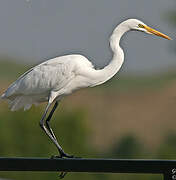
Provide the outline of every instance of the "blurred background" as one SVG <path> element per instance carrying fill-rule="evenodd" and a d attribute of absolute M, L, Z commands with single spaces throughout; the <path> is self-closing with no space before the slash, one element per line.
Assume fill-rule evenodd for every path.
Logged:
<path fill-rule="evenodd" d="M 103 158 L 130 158 L 149 159 L 153 158 L 170 159 L 176 159 L 176 82 L 175 35 L 176 20 L 175 1 L 155 0 L 108 0 L 88 0 L 66 0 L 62 1 L 56 0 L 17 0 L 13 1 L 7 0 L 0 0 L 0 93 L 4 91 L 7 87 L 23 73 L 31 67 L 50 58 L 71 53 L 81 53 L 90 59 L 95 66 L 101 68 L 108 64 L 111 57 L 108 41 L 114 27 L 123 20 L 130 18 L 138 18 L 148 25 L 165 33 L 171 37 L 174 41 L 169 41 L 153 36 L 138 32 L 130 32 L 122 39 L 121 44 L 125 53 L 125 62 L 119 73 L 105 84 L 97 87 L 81 90 L 64 99 L 52 119 L 52 126 L 66 152 L 80 157 Z M 45 108 L 45 104 L 32 108 L 28 111 L 11 112 L 6 102 L 0 102 L 0 157 L 49 157 L 58 153 L 56 149 L 39 127 L 38 123 Z M 69 173 L 64 179 L 80 179 L 105 180 L 110 179 L 133 180 L 161 179 L 161 175 L 111 174 L 95 174 Z M 0 172 L 0 177 L 10 179 L 29 180 L 46 179 L 57 179 L 58 173 L 20 172 Z"/>

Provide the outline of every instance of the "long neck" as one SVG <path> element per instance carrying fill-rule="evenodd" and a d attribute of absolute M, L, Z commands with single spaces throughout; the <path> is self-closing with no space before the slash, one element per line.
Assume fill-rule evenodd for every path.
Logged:
<path fill-rule="evenodd" d="M 113 54 L 113 57 L 109 64 L 102 69 L 101 70 L 97 70 L 98 79 L 94 85 L 94 86 L 97 85 L 101 84 L 105 82 L 111 78 L 118 72 L 122 65 L 124 60 L 124 55 L 123 51 L 120 46 L 119 44 L 120 40 L 124 33 L 128 31 L 130 29 L 122 23 L 116 27 L 112 34 L 110 38 L 110 46 L 112 50 Z"/>

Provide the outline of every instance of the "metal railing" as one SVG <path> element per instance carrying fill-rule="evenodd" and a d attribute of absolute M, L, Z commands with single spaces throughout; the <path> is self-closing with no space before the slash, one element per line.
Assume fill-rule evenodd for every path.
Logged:
<path fill-rule="evenodd" d="M 74 158 L 67 159 L 61 158 L 56 158 L 52 159 L 46 158 L 22 158 L 24 157 L 16 158 L 9 158 L 1 157 L 0 160 L 0 171 L 46 171 L 69 172 L 87 172 L 110 173 L 136 173 L 159 174 L 163 174 L 164 178 L 164 180 L 172 180 L 176 179 L 176 160 L 141 160 L 121 159 L 96 159 Z"/>

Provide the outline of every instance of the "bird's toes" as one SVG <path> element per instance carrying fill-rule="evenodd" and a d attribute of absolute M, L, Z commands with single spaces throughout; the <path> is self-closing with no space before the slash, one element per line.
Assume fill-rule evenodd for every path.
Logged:
<path fill-rule="evenodd" d="M 52 155 L 51 158 L 52 159 L 63 158 L 61 156 L 57 155 Z"/>
<path fill-rule="evenodd" d="M 73 155 L 63 154 L 59 155 L 53 155 L 52 154 L 51 159 L 64 158 L 75 158 Z"/>
<path fill-rule="evenodd" d="M 62 172 L 59 174 L 59 178 L 62 179 L 66 176 L 67 172 Z"/>

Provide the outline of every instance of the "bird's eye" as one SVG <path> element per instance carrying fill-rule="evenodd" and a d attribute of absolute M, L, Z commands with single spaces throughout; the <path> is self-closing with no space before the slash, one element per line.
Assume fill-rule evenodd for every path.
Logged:
<path fill-rule="evenodd" d="M 139 29 L 140 28 L 144 28 L 144 25 L 140 24 L 138 24 Z"/>

